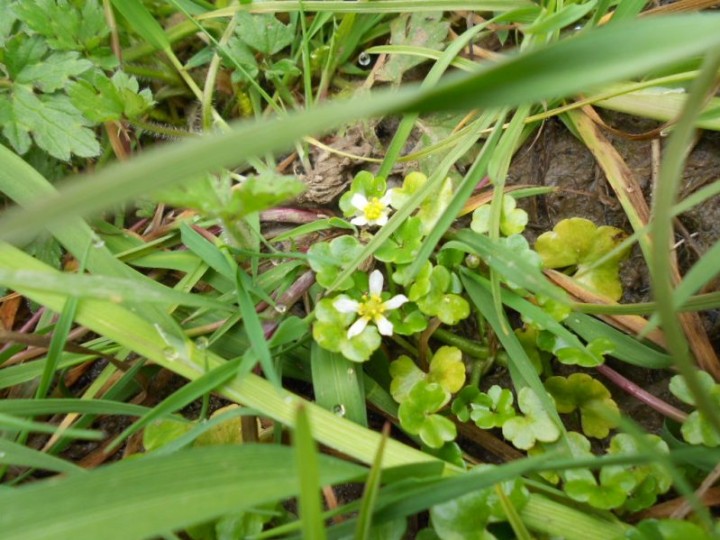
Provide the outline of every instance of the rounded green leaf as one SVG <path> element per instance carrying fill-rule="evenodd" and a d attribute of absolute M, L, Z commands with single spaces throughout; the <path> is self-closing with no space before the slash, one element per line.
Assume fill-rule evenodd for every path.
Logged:
<path fill-rule="evenodd" d="M 391 363 L 389 368 L 392 379 L 390 387 L 390 392 L 396 402 L 401 403 L 405 400 L 416 383 L 425 380 L 427 375 L 407 356 L 403 355 Z"/>
<path fill-rule="evenodd" d="M 448 392 L 452 394 L 460 390 L 465 382 L 466 374 L 466 368 L 462 358 L 462 352 L 457 347 L 447 346 L 443 346 L 436 351 L 431 360 L 429 370 L 428 381 L 438 383 Z"/>

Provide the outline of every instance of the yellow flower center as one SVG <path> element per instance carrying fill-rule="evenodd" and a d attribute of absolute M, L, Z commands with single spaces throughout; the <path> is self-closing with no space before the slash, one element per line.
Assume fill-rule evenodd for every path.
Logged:
<path fill-rule="evenodd" d="M 363 211 L 366 219 L 369 221 L 373 221 L 380 218 L 385 207 L 378 197 L 372 197 L 368 202 Z"/>
<path fill-rule="evenodd" d="M 358 314 L 362 317 L 366 317 L 373 320 L 377 317 L 383 314 L 386 310 L 384 303 L 380 296 L 376 295 L 369 295 L 364 298 L 364 300 L 360 305 L 358 309 Z"/>

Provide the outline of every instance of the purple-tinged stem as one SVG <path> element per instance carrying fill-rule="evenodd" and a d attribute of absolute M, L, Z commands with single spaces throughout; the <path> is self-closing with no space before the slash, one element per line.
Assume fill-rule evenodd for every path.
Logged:
<path fill-rule="evenodd" d="M 643 389 L 636 384 L 606 365 L 596 366 L 596 370 L 624 391 L 663 415 L 682 424 L 687 418 L 687 414 Z"/>
<path fill-rule="evenodd" d="M 322 211 L 312 211 L 290 208 L 274 208 L 260 213 L 260 220 L 264 222 L 275 222 L 301 224 L 309 223 L 332 216 Z"/>

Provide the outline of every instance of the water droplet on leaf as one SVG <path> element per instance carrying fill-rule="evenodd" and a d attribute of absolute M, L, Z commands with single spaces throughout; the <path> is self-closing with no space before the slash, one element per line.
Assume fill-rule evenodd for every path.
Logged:
<path fill-rule="evenodd" d="M 332 410 L 334 414 L 340 417 L 344 417 L 346 413 L 346 409 L 344 405 L 342 404 L 337 404 L 333 406 Z"/>
<path fill-rule="evenodd" d="M 163 349 L 163 355 L 166 359 L 170 361 L 174 361 L 178 359 L 179 358 L 179 354 L 177 350 L 172 347 L 167 347 Z"/>
<path fill-rule="evenodd" d="M 274 308 L 277 313 L 283 314 L 287 312 L 287 306 L 283 304 L 276 304 Z"/>
<path fill-rule="evenodd" d="M 359 55 L 357 61 L 360 66 L 365 67 L 369 66 L 370 65 L 372 61 L 372 57 L 367 53 L 363 51 Z"/>
<path fill-rule="evenodd" d="M 207 337 L 201 336 L 195 342 L 196 347 L 201 350 L 206 350 L 209 346 L 209 341 Z"/>

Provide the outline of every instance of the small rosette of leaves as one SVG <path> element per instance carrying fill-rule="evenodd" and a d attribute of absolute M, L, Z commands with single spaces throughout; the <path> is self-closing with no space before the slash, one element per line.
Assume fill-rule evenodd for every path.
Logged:
<path fill-rule="evenodd" d="M 502 204 L 500 220 L 500 231 L 503 236 L 510 236 L 516 234 L 520 234 L 525 228 L 528 222 L 528 214 L 523 210 L 516 207 L 517 205 L 515 198 L 510 195 L 504 194 L 502 197 Z M 474 231 L 480 234 L 485 234 L 489 232 L 492 209 L 490 204 L 485 204 L 480 206 L 473 211 L 470 228 Z"/>
<path fill-rule="evenodd" d="M 462 353 L 458 348 L 450 346 L 443 346 L 438 349 L 431 359 L 428 373 L 423 371 L 407 356 L 403 355 L 389 365 L 392 378 L 390 389 L 391 394 L 396 401 L 400 403 L 404 402 L 415 385 L 421 381 L 425 381 L 439 384 L 449 396 L 462 388 L 466 378 L 466 369 L 462 359 Z"/>
<path fill-rule="evenodd" d="M 430 361 L 429 370 L 426 374 L 407 356 L 402 356 L 391 363 L 390 368 L 392 379 L 390 390 L 394 399 L 400 403 L 399 417 L 401 425 L 408 433 L 418 435 L 428 447 L 437 449 L 456 437 L 456 429 L 452 421 L 436 413 L 449 402 L 451 395 L 462 388 L 466 375 L 461 351 L 455 347 L 445 346 L 437 350 Z"/>
<path fill-rule="evenodd" d="M 516 416 L 516 412 L 513 405 L 514 399 L 512 392 L 497 385 L 492 385 L 485 394 L 475 387 L 468 386 L 461 391 L 453 402 L 451 410 L 463 422 L 471 420 L 482 429 L 489 429 L 501 427 L 510 419 Z"/>
<path fill-rule="evenodd" d="M 459 294 L 461 290 L 459 280 L 453 279 L 453 275 L 445 266 L 434 266 L 428 262 L 424 266 L 415 279 L 408 292 L 408 298 L 416 303 L 421 312 L 427 315 L 437 317 L 441 322 L 453 326 L 470 315 L 470 309 L 468 302 Z M 395 280 L 397 273 L 393 276 Z"/>
<path fill-rule="evenodd" d="M 681 433 L 686 442 L 696 445 L 700 444 L 710 447 L 720 446 L 720 436 L 714 428 L 704 413 L 696 410 L 692 412 L 682 424 Z M 703 392 L 710 397 L 716 409 L 720 409 L 720 385 L 715 383 L 711 375 L 703 371 L 698 371 L 697 375 Z M 670 380 L 669 389 L 676 397 L 688 405 L 695 406 L 695 400 L 690 392 L 684 377 L 677 375 Z"/>
<path fill-rule="evenodd" d="M 381 337 L 376 327 L 368 324 L 359 334 L 348 338 L 348 329 L 355 320 L 357 315 L 350 313 L 339 312 L 334 305 L 336 298 L 323 298 L 315 307 L 316 320 L 312 330 L 315 341 L 322 347 L 330 351 L 340 353 L 346 358 L 355 362 L 363 362 L 368 360 L 374 351 L 380 347 Z"/>
<path fill-rule="evenodd" d="M 545 387 L 555 400 L 558 412 L 563 413 L 571 413 L 579 409 L 583 432 L 588 436 L 598 438 L 604 438 L 608 436 L 610 429 L 616 427 L 619 417 L 619 410 L 610 393 L 604 385 L 587 374 L 581 373 L 575 373 L 568 377 L 556 376 L 548 378 L 545 382 Z"/>
<path fill-rule="evenodd" d="M 589 220 L 581 218 L 570 218 L 561 221 L 550 231 L 539 236 L 535 244 L 535 250 L 539 253 L 546 268 L 567 269 L 577 282 L 590 290 L 614 300 L 619 300 L 622 295 L 622 288 L 619 277 L 619 263 L 628 256 L 629 250 L 623 250 L 598 265 L 596 262 L 616 248 L 625 237 L 625 233 L 616 227 L 604 226 L 598 227 Z"/>
<path fill-rule="evenodd" d="M 503 436 L 517 448 L 523 450 L 529 450 L 538 442 L 552 442 L 558 439 L 561 433 L 559 428 L 551 418 L 540 399 L 534 391 L 526 386 L 518 391 L 518 407 L 523 414 L 522 416 L 516 416 L 505 421 L 502 427 Z"/>
<path fill-rule="evenodd" d="M 446 539 L 481 540 L 493 540 L 497 538 L 486 528 L 490 524 L 507 521 L 506 516 L 498 489 L 502 492 L 506 502 L 517 511 L 521 511 L 529 499 L 530 494 L 520 478 L 516 478 L 485 489 L 476 490 L 457 498 L 432 507 L 430 511 L 430 516 L 432 525 L 439 538 Z M 481 474 L 490 467 L 486 466 L 473 469 L 467 474 Z"/>
<path fill-rule="evenodd" d="M 344 268 L 359 255 L 363 248 L 356 237 L 348 235 L 344 235 L 327 242 L 317 243 L 310 247 L 307 254 L 310 267 L 315 271 L 318 284 L 325 288 L 329 288 Z M 355 284 L 353 277 L 349 276 L 342 281 L 336 288 L 341 291 L 351 289 Z"/>
<path fill-rule="evenodd" d="M 424 444 L 432 448 L 441 448 L 445 442 L 454 440 L 457 434 L 455 424 L 449 419 L 438 413 L 448 402 L 450 398 L 449 394 L 439 383 L 433 383 L 423 380 L 416 383 L 399 407 L 398 417 L 403 428 L 410 434 L 419 435 Z"/>

